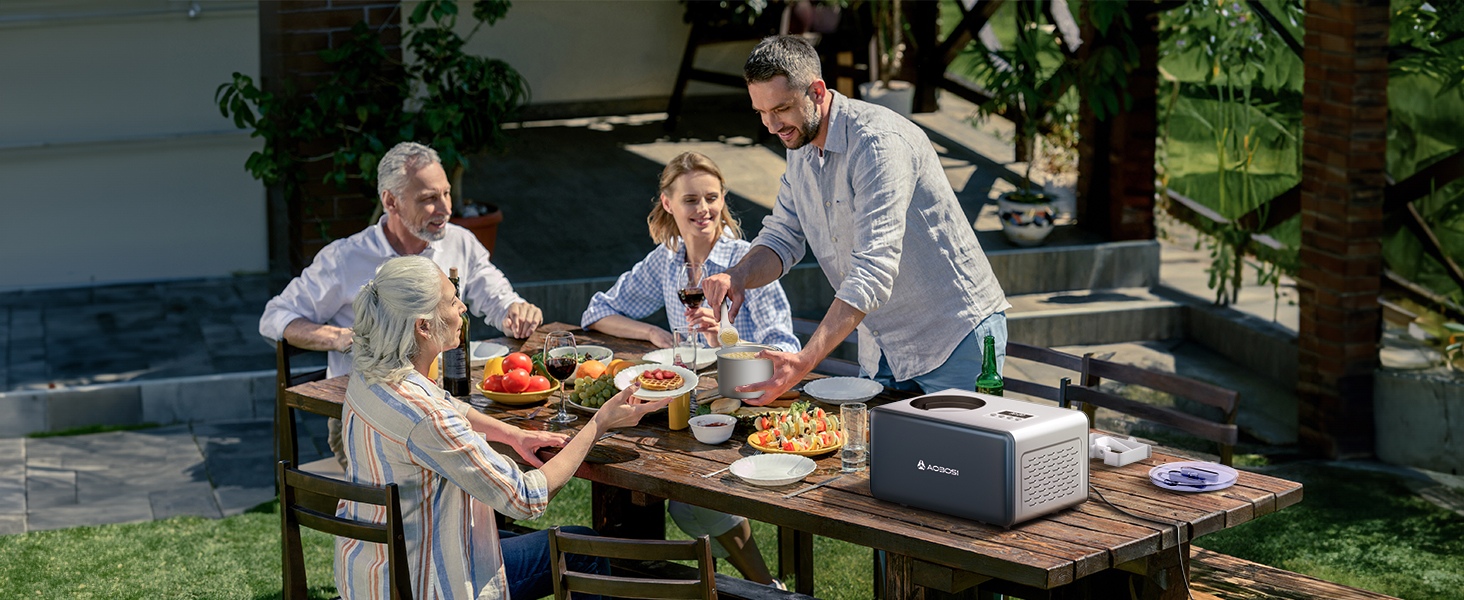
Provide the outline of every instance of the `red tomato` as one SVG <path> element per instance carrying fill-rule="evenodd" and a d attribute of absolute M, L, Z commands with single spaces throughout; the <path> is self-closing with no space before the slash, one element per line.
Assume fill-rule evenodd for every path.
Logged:
<path fill-rule="evenodd" d="M 530 380 L 530 376 L 526 370 L 522 369 L 512 369 L 505 374 L 502 383 L 505 392 L 510 393 L 522 393 L 528 388 Z"/>
<path fill-rule="evenodd" d="M 483 387 L 486 391 L 498 393 L 502 393 L 503 391 L 502 381 L 503 377 L 502 375 L 491 375 L 485 379 Z"/>
<path fill-rule="evenodd" d="M 514 369 L 522 369 L 527 373 L 532 371 L 533 364 L 529 356 L 520 352 L 515 352 L 508 355 L 503 362 L 503 367 L 505 374 Z"/>
<path fill-rule="evenodd" d="M 544 391 L 550 389 L 551 384 L 545 376 L 531 376 L 526 392 L 535 392 Z"/>

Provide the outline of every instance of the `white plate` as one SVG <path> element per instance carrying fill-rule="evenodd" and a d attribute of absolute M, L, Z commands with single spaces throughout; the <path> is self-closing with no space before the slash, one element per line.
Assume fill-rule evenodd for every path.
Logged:
<path fill-rule="evenodd" d="M 657 399 L 678 396 L 686 393 L 696 388 L 699 380 L 698 376 L 690 370 L 672 365 L 649 364 L 629 367 L 622 370 L 615 376 L 614 381 L 617 389 L 623 390 L 644 371 L 657 369 L 670 370 L 682 376 L 684 380 L 683 385 L 675 389 L 664 391 L 650 391 L 643 388 L 636 393 L 636 397 L 644 399 Z"/>
<path fill-rule="evenodd" d="M 1238 474 L 1234 469 L 1215 463 L 1196 461 L 1179 461 L 1156 466 L 1149 471 L 1151 481 L 1155 486 L 1172 491 L 1195 493 L 1221 490 L 1232 486 L 1238 478 Z M 1171 483 L 1168 479 L 1169 472 L 1178 470 L 1183 467 L 1189 467 L 1213 471 L 1220 474 L 1220 480 L 1214 484 L 1206 485 L 1184 485 Z"/>
<path fill-rule="evenodd" d="M 696 355 L 696 359 L 694 367 L 697 370 L 705 368 L 716 362 L 715 349 L 709 348 L 698 348 Z M 663 364 L 672 364 L 672 349 L 668 348 L 663 348 L 647 353 L 642 356 L 643 359 L 654 363 Z"/>
<path fill-rule="evenodd" d="M 800 481 L 815 470 L 816 464 L 811 458 L 789 454 L 763 454 L 739 459 L 730 465 L 729 471 L 749 484 L 768 487 L 786 485 Z"/>
<path fill-rule="evenodd" d="M 478 366 L 484 364 L 491 359 L 509 354 L 509 348 L 501 344 L 493 342 L 481 341 L 470 342 L 471 355 L 470 360 L 471 366 Z"/>
<path fill-rule="evenodd" d="M 861 402 L 871 399 L 883 391 L 883 386 L 872 380 L 853 377 L 830 377 L 811 381 L 804 385 L 803 392 L 821 401 L 831 404 L 839 404 Z"/>

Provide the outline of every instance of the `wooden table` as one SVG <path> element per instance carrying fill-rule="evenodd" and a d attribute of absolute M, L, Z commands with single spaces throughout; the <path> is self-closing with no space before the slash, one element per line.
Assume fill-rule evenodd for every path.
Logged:
<path fill-rule="evenodd" d="M 710 478 L 701 477 L 755 452 L 740 434 L 715 447 L 697 442 L 688 430 L 670 431 L 663 413 L 646 417 L 642 423 L 600 443 L 575 475 L 595 483 L 594 527 L 606 535 L 644 538 L 664 537 L 663 499 L 671 499 L 768 522 L 781 527 L 779 573 L 797 572 L 797 591 L 812 595 L 812 535 L 819 535 L 885 551 L 885 577 L 874 585 L 885 599 L 932 598 L 971 589 L 1035 598 L 1128 598 L 1130 578 L 1147 598 L 1185 598 L 1179 570 L 1186 567 L 1190 540 L 1234 526 L 1300 502 L 1303 488 L 1297 483 L 1241 470 L 1236 485 L 1217 492 L 1188 494 L 1159 489 L 1149 482 L 1147 473 L 1153 466 L 1182 459 L 1157 448 L 1152 459 L 1119 468 L 1090 461 L 1090 483 L 1109 501 L 1139 516 L 1179 525 L 1167 526 L 1123 514 L 1091 494 L 1087 503 L 1007 529 L 878 500 L 871 495 L 867 471 L 784 501 L 784 494 L 838 475 L 840 464 L 835 453 L 815 458 L 819 468 L 802 482 L 779 488 L 753 487 L 727 472 Z M 551 330 L 574 330 L 578 341 L 611 347 L 619 358 L 639 358 L 650 345 L 556 323 L 543 326 L 528 341 L 494 340 L 533 352 Z M 307 402 L 338 403 L 344 399 L 344 377 L 296 386 L 286 391 Z M 475 392 L 471 401 L 490 415 L 525 415 L 537 406 L 512 407 L 493 403 Z M 911 396 L 888 389 L 868 404 L 875 406 Z M 511 421 L 525 428 L 553 428 L 543 421 L 552 406 L 532 421 Z M 581 426 L 589 415 L 583 414 L 570 428 Z"/>

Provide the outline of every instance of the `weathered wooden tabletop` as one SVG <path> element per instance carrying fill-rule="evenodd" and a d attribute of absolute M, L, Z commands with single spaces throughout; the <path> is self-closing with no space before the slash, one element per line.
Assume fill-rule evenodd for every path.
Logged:
<path fill-rule="evenodd" d="M 727 471 L 710 478 L 701 477 L 755 452 L 742 431 L 721 445 L 706 445 L 695 440 L 690 430 L 670 431 L 664 413 L 647 416 L 641 423 L 599 443 L 576 476 L 650 497 L 676 500 L 885 551 L 888 556 L 882 588 L 887 598 L 918 597 L 922 587 L 956 593 L 973 585 L 1028 592 L 1059 589 L 1112 569 L 1141 573 L 1175 567 L 1178 552 L 1161 552 L 1178 546 L 1187 553 L 1191 539 L 1241 524 L 1301 501 L 1302 484 L 1241 470 L 1234 486 L 1209 493 L 1182 493 L 1156 488 L 1147 475 L 1153 466 L 1183 459 L 1156 448 L 1151 459 L 1117 468 L 1090 461 L 1090 484 L 1108 501 L 1146 519 L 1179 524 L 1177 528 L 1123 514 L 1092 493 L 1087 503 L 1025 522 L 1008 529 L 875 499 L 870 492 L 867 470 L 787 500 L 781 496 L 839 475 L 840 462 L 836 452 L 814 457 L 818 470 L 800 482 L 780 487 L 752 487 Z M 557 323 L 544 325 L 528 340 L 494 340 L 529 351 L 538 349 L 547 330 L 572 330 L 580 342 L 609 346 L 619 358 L 638 358 L 652 348 L 645 342 L 628 340 Z M 339 404 L 344 399 L 345 377 L 293 386 L 288 393 Z M 525 415 L 541 404 L 506 407 L 475 393 L 469 401 L 491 415 Z M 909 394 L 888 390 L 867 404 L 873 406 L 908 398 Z M 512 420 L 521 427 L 546 429 L 547 410 L 532 420 Z M 711 377 L 704 377 L 701 389 L 716 387 Z M 568 428 L 580 427 L 589 415 L 584 414 Z"/>

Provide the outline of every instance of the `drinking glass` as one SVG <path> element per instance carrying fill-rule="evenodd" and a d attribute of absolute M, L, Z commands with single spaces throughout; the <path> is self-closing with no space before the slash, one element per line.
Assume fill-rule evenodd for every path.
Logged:
<path fill-rule="evenodd" d="M 548 419 L 548 422 L 564 424 L 575 421 L 578 417 L 567 412 L 567 394 L 563 382 L 573 375 L 578 367 L 576 342 L 572 332 L 556 331 L 547 334 L 544 345 L 545 367 L 550 375 L 561 382 L 559 408 L 558 414 Z"/>
<path fill-rule="evenodd" d="M 701 281 L 705 274 L 704 264 L 699 262 L 688 262 L 682 264 L 678 269 L 678 282 L 680 286 L 678 290 L 678 297 L 687 308 L 693 310 L 700 308 L 704 301 L 705 296 L 701 286 Z M 699 347 L 699 338 L 693 337 L 692 341 L 695 347 Z"/>
<path fill-rule="evenodd" d="M 861 403 L 847 403 L 840 406 L 840 418 L 843 423 L 843 430 L 845 438 L 844 446 L 840 450 L 843 472 L 855 472 L 865 468 L 867 455 L 868 417 L 867 405 Z"/>
<path fill-rule="evenodd" d="M 671 364 L 696 372 L 697 356 L 699 349 L 699 333 L 687 327 L 674 327 L 673 332 L 673 344 L 671 350 Z"/>

